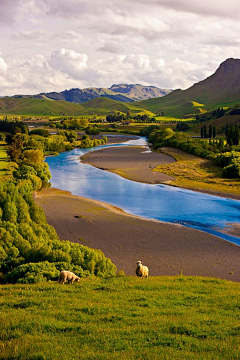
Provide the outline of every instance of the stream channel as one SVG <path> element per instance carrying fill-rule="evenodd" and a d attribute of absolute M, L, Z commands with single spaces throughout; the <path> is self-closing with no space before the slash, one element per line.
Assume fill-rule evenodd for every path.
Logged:
<path fill-rule="evenodd" d="M 189 227 L 195 228 L 217 236 L 240 246 L 240 229 L 239 232 L 239 237 L 233 236 L 220 232 L 223 228 L 231 227 L 231 224 L 236 224 L 240 227 L 240 201 L 211 195 L 162 184 L 146 184 L 128 180 L 110 172 L 101 170 L 87 164 L 83 164 L 80 160 L 80 156 L 89 152 L 112 146 L 147 145 L 146 139 L 142 137 L 137 140 L 133 140 L 123 143 L 115 145 L 106 145 L 95 148 L 87 149 L 76 149 L 61 153 L 57 156 L 47 157 L 46 162 L 48 163 L 52 176 L 51 182 L 53 187 L 63 190 L 69 191 L 74 195 L 102 201 L 123 209 L 125 212 L 146 218 L 158 220 L 171 223 L 177 223 Z"/>

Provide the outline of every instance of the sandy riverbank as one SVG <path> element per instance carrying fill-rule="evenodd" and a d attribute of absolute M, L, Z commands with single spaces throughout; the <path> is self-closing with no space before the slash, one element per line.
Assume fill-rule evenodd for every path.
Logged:
<path fill-rule="evenodd" d="M 167 164 L 175 162 L 174 158 L 168 155 L 161 153 L 147 151 L 147 148 L 143 146 L 127 146 L 125 147 L 118 147 L 109 149 L 109 148 L 98 150 L 87 154 L 81 157 L 81 161 L 84 163 L 88 163 L 101 169 L 110 171 L 115 173 L 130 180 L 151 184 L 160 183 L 166 183 L 174 178 L 168 175 L 158 172 L 151 171 L 158 165 L 163 164 Z"/>
<path fill-rule="evenodd" d="M 240 281 L 240 270 L 239 265 L 240 247 L 203 232 L 181 226 L 143 219 L 126 214 L 122 211 L 107 204 L 74 196 L 66 192 L 51 188 L 42 190 L 37 196 L 36 203 L 44 209 L 48 221 L 56 230 L 60 239 L 74 241 L 93 248 L 101 249 L 117 266 L 119 272 L 122 268 L 127 275 L 134 275 L 136 261 L 140 260 L 149 266 L 151 275 L 176 275 L 182 272 L 186 275 L 195 275 L 217 277 L 234 281 Z"/>

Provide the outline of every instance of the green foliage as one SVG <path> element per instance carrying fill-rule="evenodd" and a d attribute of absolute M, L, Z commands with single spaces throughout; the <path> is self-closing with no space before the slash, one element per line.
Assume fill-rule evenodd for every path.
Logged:
<path fill-rule="evenodd" d="M 7 281 L 11 283 L 21 283 L 28 284 L 41 283 L 49 281 L 54 281 L 58 280 L 59 274 L 62 270 L 68 269 L 68 271 L 73 271 L 77 276 L 82 277 L 86 277 L 91 275 L 90 270 L 85 270 L 80 266 L 71 264 L 67 262 L 59 262 L 51 263 L 47 261 L 42 262 L 34 263 L 29 263 L 21 265 L 17 267 L 9 273 L 6 277 Z"/>
<path fill-rule="evenodd" d="M 239 306 L 240 284 L 212 278 L 186 277 L 182 275 L 174 277 L 150 277 L 146 280 L 135 277 L 93 278 L 82 278 L 79 284 L 63 285 L 53 282 L 42 284 L 22 284 L 1 286 L 2 299 L 1 306 L 1 332 L 0 339 L 2 359 L 57 359 L 61 360 L 90 359 L 113 360 L 125 359 L 192 360 L 214 360 L 238 359 L 240 342 L 239 335 L 239 321 L 240 311 Z M 47 265 L 40 265 L 42 274 L 47 278 L 51 272 Z M 51 276 L 55 275 L 55 269 Z"/>
<path fill-rule="evenodd" d="M 176 127 L 178 131 L 184 131 L 189 130 L 190 126 L 188 122 L 178 122 Z"/>
<path fill-rule="evenodd" d="M 223 168 L 223 176 L 227 178 L 239 178 L 240 176 L 240 161 L 236 159 L 233 159 L 232 163 L 229 165 Z"/>
<path fill-rule="evenodd" d="M 96 127 L 88 127 L 85 131 L 86 134 L 91 135 L 99 135 L 101 131 Z"/>
<path fill-rule="evenodd" d="M 21 122 L 17 121 L 12 122 L 7 120 L 7 115 L 5 119 L 6 120 L 0 120 L 0 132 L 7 132 L 13 134 L 19 133 L 24 133 L 28 134 L 28 129 L 27 125 Z"/>
<path fill-rule="evenodd" d="M 20 180 L 19 177 L 16 185 L 13 181 L 4 182 L 0 183 L 0 270 L 3 274 L 2 281 L 9 282 L 19 282 L 30 283 L 42 281 L 54 280 L 59 269 L 59 262 L 64 263 L 64 269 L 76 271 L 79 276 L 95 275 L 98 276 L 110 276 L 115 274 L 116 268 L 109 259 L 108 260 L 100 250 L 95 250 L 79 244 L 66 241 L 60 241 L 54 229 L 47 223 L 44 212 L 35 204 L 32 198 L 33 185 L 30 179 Z M 26 166 L 22 169 L 20 168 L 18 174 L 24 174 L 33 171 Z"/>
<path fill-rule="evenodd" d="M 220 166 L 223 167 L 223 176 L 229 178 L 239 178 L 240 176 L 240 152 L 234 151 L 230 151 L 232 152 L 228 152 L 222 153 L 217 155 L 215 159 L 216 163 Z"/>
<path fill-rule="evenodd" d="M 227 138 L 227 142 L 230 146 L 234 145 L 238 145 L 240 141 L 240 127 L 237 125 L 231 124 L 230 126 L 227 122 L 225 133 Z"/>
<path fill-rule="evenodd" d="M 101 145 L 103 145 L 107 143 L 107 137 L 103 137 L 102 139 L 89 139 L 91 138 L 87 135 L 83 135 L 81 142 L 79 146 L 81 148 L 88 148 L 95 147 Z"/>
<path fill-rule="evenodd" d="M 218 140 L 209 140 L 209 143 L 205 140 L 192 138 L 186 133 L 175 133 L 172 129 L 168 128 L 161 130 L 157 127 L 149 126 L 145 131 L 148 136 L 149 142 L 153 144 L 153 148 L 156 149 L 166 146 L 167 147 L 172 147 L 180 149 L 188 153 L 207 159 L 214 160 L 217 165 L 223 167 L 223 176 L 229 178 L 240 178 L 240 151 L 235 151 L 220 153 L 219 152 L 223 150 L 224 145 L 222 139 Z"/>
<path fill-rule="evenodd" d="M 79 130 L 86 128 L 88 125 L 88 120 L 86 119 L 79 119 L 73 118 L 75 119 L 68 119 L 61 122 L 64 129 L 68 129 Z"/>
<path fill-rule="evenodd" d="M 50 134 L 48 130 L 42 129 L 33 129 L 35 130 L 31 130 L 29 134 L 32 135 L 37 134 L 35 135 L 39 135 L 45 137 L 51 136 L 50 135 Z"/>

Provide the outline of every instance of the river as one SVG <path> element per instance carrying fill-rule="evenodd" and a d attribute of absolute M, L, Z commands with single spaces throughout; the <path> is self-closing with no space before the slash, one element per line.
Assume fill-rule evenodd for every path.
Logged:
<path fill-rule="evenodd" d="M 75 149 L 71 151 L 61 153 L 57 156 L 47 158 L 46 160 L 49 166 L 52 176 L 51 182 L 53 187 L 63 190 L 69 191 L 74 195 L 101 201 L 111 204 L 120 208 L 128 213 L 140 216 L 145 218 L 180 224 L 207 232 L 238 245 L 240 245 L 240 237 L 231 236 L 220 232 L 220 230 L 227 227 L 231 227 L 231 224 L 240 224 L 240 201 L 206 194 L 161 184 L 145 184 L 128 180 L 109 172 L 98 169 L 90 165 L 81 163 L 80 156 L 90 151 L 94 151 L 104 147 L 115 146 L 138 145 L 147 145 L 145 137 L 139 139 L 116 145 L 106 145 L 95 148 L 87 149 Z"/>

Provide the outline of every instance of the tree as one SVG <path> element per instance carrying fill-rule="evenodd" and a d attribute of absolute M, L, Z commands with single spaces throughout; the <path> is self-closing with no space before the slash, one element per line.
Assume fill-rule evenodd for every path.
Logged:
<path fill-rule="evenodd" d="M 211 124 L 209 127 L 209 137 L 211 140 L 213 133 L 213 127 Z"/>
<path fill-rule="evenodd" d="M 230 146 L 234 145 L 238 145 L 240 140 L 240 129 L 238 125 L 230 124 L 232 125 L 227 124 L 226 127 L 226 132 L 227 142 Z"/>
<path fill-rule="evenodd" d="M 216 138 L 216 128 L 217 127 L 213 126 L 213 138 Z"/>
<path fill-rule="evenodd" d="M 39 149 L 31 149 L 29 150 L 25 150 L 23 153 L 23 163 L 31 166 L 36 164 L 44 162 L 43 161 L 43 152 Z"/>
<path fill-rule="evenodd" d="M 207 136 L 207 129 L 205 124 L 203 127 L 203 137 L 206 138 Z"/>

